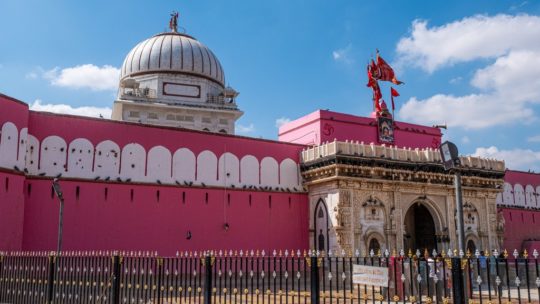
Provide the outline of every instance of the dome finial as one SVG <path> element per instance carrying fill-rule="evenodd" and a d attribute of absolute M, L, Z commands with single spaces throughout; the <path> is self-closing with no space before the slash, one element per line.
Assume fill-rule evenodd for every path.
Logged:
<path fill-rule="evenodd" d="M 171 17 L 169 23 L 169 28 L 170 28 L 172 32 L 176 33 L 177 31 L 178 20 L 179 14 L 177 11 L 173 11 L 170 15 Z"/>

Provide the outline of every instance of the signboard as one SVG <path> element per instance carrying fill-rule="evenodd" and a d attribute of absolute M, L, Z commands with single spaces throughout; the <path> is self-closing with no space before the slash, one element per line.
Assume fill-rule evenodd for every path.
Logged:
<path fill-rule="evenodd" d="M 392 119 L 390 118 L 384 117 L 380 116 L 382 117 L 378 117 L 378 133 L 379 141 L 380 143 L 393 144 L 394 142 L 394 124 Z"/>
<path fill-rule="evenodd" d="M 353 283 L 357 284 L 368 285 L 383 287 L 388 287 L 388 279 L 389 281 L 388 272 L 388 267 L 380 267 L 360 265 L 353 265 Z"/>

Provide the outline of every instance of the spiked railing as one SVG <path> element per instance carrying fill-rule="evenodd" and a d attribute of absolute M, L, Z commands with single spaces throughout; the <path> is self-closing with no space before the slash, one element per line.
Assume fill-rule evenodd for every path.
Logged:
<path fill-rule="evenodd" d="M 226 303 L 289 304 L 326 303 L 330 304 L 339 303 L 447 303 L 456 299 L 456 290 L 464 295 L 470 303 L 537 303 L 540 291 L 539 254 L 536 249 L 530 254 L 526 251 L 490 251 L 461 252 L 449 250 L 445 252 L 421 250 L 372 250 L 368 253 L 337 251 L 274 250 L 268 253 L 263 250 L 213 250 L 209 251 L 179 252 L 173 257 L 160 257 L 157 252 L 127 251 L 83 251 L 63 252 L 59 255 L 46 252 L 0 252 L 0 303 Z M 388 288 L 353 284 L 353 265 L 364 265 L 388 268 Z M 461 270 L 463 286 L 453 286 L 458 281 L 454 274 L 457 267 Z"/>

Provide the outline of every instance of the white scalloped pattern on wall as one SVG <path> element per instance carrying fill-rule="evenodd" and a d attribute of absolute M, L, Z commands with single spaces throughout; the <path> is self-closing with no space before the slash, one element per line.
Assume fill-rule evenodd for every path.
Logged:
<path fill-rule="evenodd" d="M 18 132 L 17 128 L 14 124 L 10 122 L 5 122 L 1 128 L 0 145 L 0 166 L 6 168 L 13 169 L 17 164 L 17 155 L 18 137 Z"/>
<path fill-rule="evenodd" d="M 22 171 L 25 167 L 30 175 L 56 176 L 60 174 L 65 177 L 85 178 L 94 180 L 129 181 L 170 184 L 221 186 L 241 188 L 256 187 L 264 187 L 297 189 L 301 186 L 298 163 L 288 157 L 279 163 L 272 157 L 264 157 L 260 162 L 254 155 L 245 155 L 241 158 L 227 151 L 218 157 L 211 151 L 205 150 L 196 155 L 188 148 L 180 148 L 173 152 L 163 146 L 156 146 L 146 151 L 142 144 L 130 143 L 121 148 L 117 143 L 109 140 L 101 141 L 94 146 L 92 142 L 85 138 L 76 138 L 68 144 L 59 136 L 48 136 L 41 142 L 24 128 L 19 132 L 13 123 L 7 122 L 2 125 L 0 148 L 0 167 L 12 169 L 16 166 Z"/>

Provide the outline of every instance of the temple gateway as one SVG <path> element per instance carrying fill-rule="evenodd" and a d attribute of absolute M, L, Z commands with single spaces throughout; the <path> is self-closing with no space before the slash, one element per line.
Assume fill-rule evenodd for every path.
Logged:
<path fill-rule="evenodd" d="M 309 190 L 310 212 L 310 238 L 312 246 L 320 250 L 352 250 L 357 248 L 364 252 L 398 248 L 427 250 L 431 253 L 433 249 L 439 251 L 457 248 L 456 231 L 456 205 L 453 175 L 445 172 L 441 163 L 439 152 L 431 149 L 419 150 L 402 149 L 350 142 L 335 141 L 313 147 L 302 152 L 302 175 Z M 465 232 L 467 248 L 472 251 L 499 247 L 503 240 L 503 232 L 497 222 L 496 198 L 503 183 L 504 163 L 500 161 L 479 159 L 474 157 L 463 157 L 462 162 L 466 167 L 463 171 L 463 188 Z"/>

